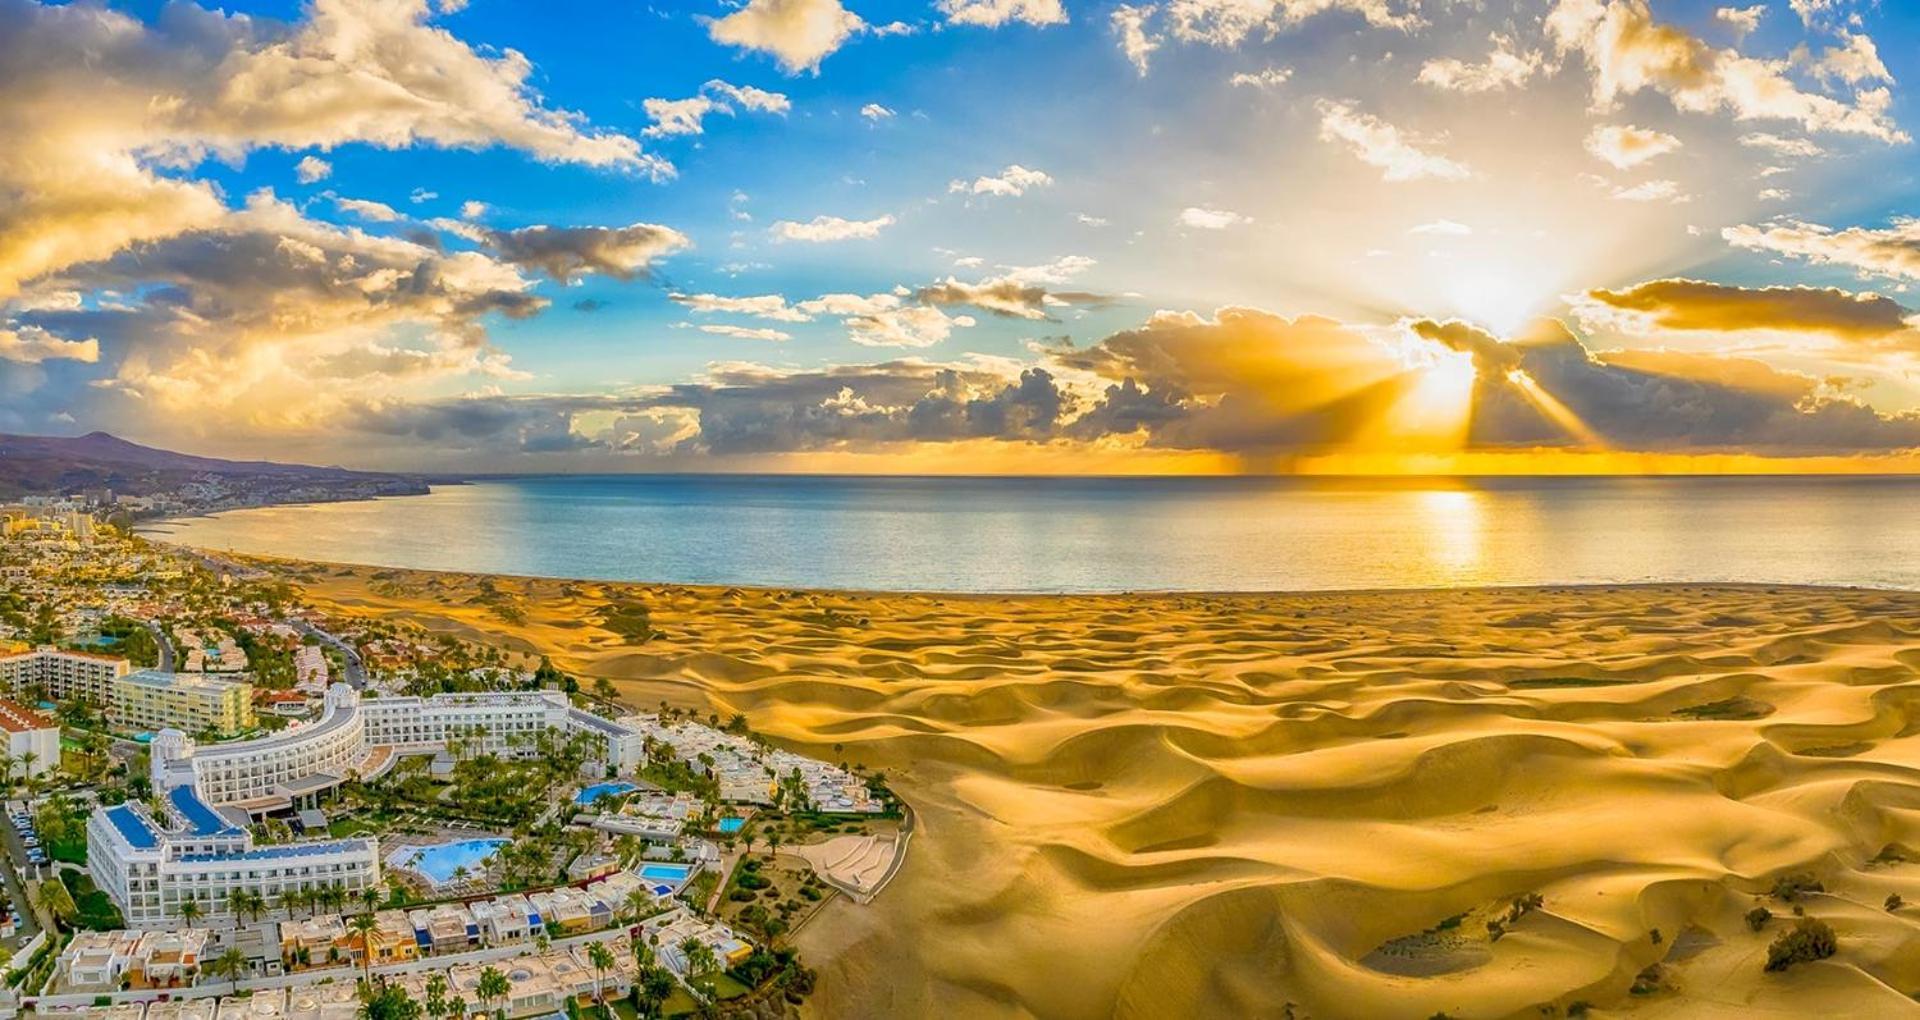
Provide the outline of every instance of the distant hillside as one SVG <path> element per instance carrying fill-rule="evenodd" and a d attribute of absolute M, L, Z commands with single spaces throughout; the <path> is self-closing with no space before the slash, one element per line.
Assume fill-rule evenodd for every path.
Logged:
<path fill-rule="evenodd" d="M 0 434 L 0 500 L 28 495 L 59 495 L 91 488 L 110 488 L 119 494 L 141 496 L 178 492 L 188 485 L 213 483 L 250 492 L 264 502 L 315 498 L 312 487 L 339 486 L 341 498 L 426 492 L 421 480 L 402 476 L 260 461 L 234 461 L 188 455 L 139 445 L 101 431 L 78 437 L 55 437 Z"/>

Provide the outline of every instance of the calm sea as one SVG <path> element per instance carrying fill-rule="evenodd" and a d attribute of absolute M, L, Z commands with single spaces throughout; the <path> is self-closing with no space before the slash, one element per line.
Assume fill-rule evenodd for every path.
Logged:
<path fill-rule="evenodd" d="M 1665 581 L 1742 581 L 1920 588 L 1920 478 L 1668 478 L 1389 482 L 1252 479 L 983 479 L 720 476 L 523 477 L 437 488 L 428 496 L 241 511 L 154 526 L 149 533 L 212 549 L 428 569 L 661 582 L 898 590 L 985 591 L 1268 590 Z"/>

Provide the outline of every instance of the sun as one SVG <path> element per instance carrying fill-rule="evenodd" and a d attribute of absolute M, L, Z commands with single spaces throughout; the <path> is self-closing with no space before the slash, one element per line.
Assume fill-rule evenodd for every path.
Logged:
<path fill-rule="evenodd" d="M 1553 272 L 1543 267 L 1528 269 L 1507 261 L 1475 261 L 1449 267 L 1444 272 L 1443 297 L 1458 316 L 1483 326 L 1500 336 L 1511 336 L 1553 303 L 1555 291 L 1549 278 Z"/>

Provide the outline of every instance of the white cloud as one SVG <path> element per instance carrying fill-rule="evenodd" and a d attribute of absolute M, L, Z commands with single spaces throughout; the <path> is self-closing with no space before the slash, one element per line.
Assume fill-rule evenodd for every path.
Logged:
<path fill-rule="evenodd" d="M 839 0 L 751 0 L 744 7 L 709 23 L 709 33 L 716 42 L 771 54 L 789 74 L 817 70 L 821 61 L 868 26 L 859 16 L 847 10 Z"/>
<path fill-rule="evenodd" d="M 849 220 L 841 217 L 821 215 L 807 222 L 777 221 L 770 230 L 774 240 L 818 243 L 877 237 L 881 231 L 895 222 L 895 218 L 889 214 L 871 220 Z"/>
<path fill-rule="evenodd" d="M 210 156 L 237 163 L 255 149 L 322 150 L 358 143 L 380 148 L 508 146 L 548 162 L 581 164 L 667 176 L 673 168 L 622 134 L 596 130 L 574 112 L 548 106 L 529 84 L 535 68 L 520 52 L 476 50 L 429 20 L 426 6 L 361 0 L 310 0 L 301 21 L 291 24 L 180 5 L 149 23 L 106 6 L 11 5 L 0 55 L 0 123 L 7 124 L 7 151 L 0 155 L 0 192 L 16 197 L 0 208 L 0 296 L 15 291 L 21 282 L 80 263 L 109 257 L 130 245 L 217 227 L 230 213 L 224 194 L 190 172 Z M 314 155 L 308 177 L 326 161 Z"/>
<path fill-rule="evenodd" d="M 331 174 L 333 167 L 328 161 L 308 154 L 298 161 L 295 167 L 296 179 L 303 184 L 313 184 L 323 180 Z"/>
<path fill-rule="evenodd" d="M 745 296 L 727 296 L 711 294 L 671 293 L 670 299 L 698 313 L 742 314 L 774 321 L 791 322 L 810 322 L 811 314 L 788 304 L 784 296 L 776 294 Z"/>
<path fill-rule="evenodd" d="M 727 109 L 724 105 L 708 97 L 697 96 L 678 100 L 659 98 L 648 98 L 643 101 L 643 108 L 652 123 L 642 133 L 650 138 L 702 133 L 704 116 L 711 112 Z"/>
<path fill-rule="evenodd" d="M 1678 204 L 1689 201 L 1690 197 L 1677 182 L 1669 179 L 1653 179 L 1636 185 L 1615 187 L 1611 192 L 1613 198 L 1626 201 L 1645 202 L 1664 201 Z"/>
<path fill-rule="evenodd" d="M 945 15 L 949 23 L 971 25 L 993 28 L 1015 21 L 1034 26 L 1065 24 L 1069 18 L 1060 0 L 938 0 L 938 9 Z"/>
<path fill-rule="evenodd" d="M 949 192 L 1002 196 L 1021 196 L 1031 189 L 1052 184 L 1054 179 L 1042 171 L 1013 164 L 1007 167 L 998 175 L 977 177 L 971 183 L 956 179 L 949 183 Z"/>
<path fill-rule="evenodd" d="M 1516 51 L 1511 37 L 1495 33 L 1491 38 L 1492 50 L 1482 62 L 1467 63 L 1455 58 L 1436 58 L 1426 62 L 1416 78 L 1420 83 L 1444 90 L 1468 93 L 1479 93 L 1503 90 L 1521 85 L 1543 69 L 1545 62 L 1543 54 L 1536 50 Z"/>
<path fill-rule="evenodd" d="M 977 321 L 968 315 L 949 316 L 940 309 L 926 305 L 914 305 L 852 316 L 845 320 L 851 342 L 867 346 L 904 347 L 917 348 L 929 347 L 947 339 L 955 327 L 967 328 L 975 325 Z"/>
<path fill-rule="evenodd" d="M 1447 219 L 1440 219 L 1418 225 L 1409 229 L 1408 233 L 1414 235 L 1461 236 L 1470 236 L 1473 232 L 1472 228 L 1468 225 Z"/>
<path fill-rule="evenodd" d="M 1336 11 L 1355 13 L 1372 26 L 1407 30 L 1423 25 L 1414 3 L 1391 0 L 1170 0 L 1166 10 L 1175 36 L 1185 41 L 1196 41 L 1224 47 L 1235 47 L 1256 33 L 1270 35 L 1295 26 L 1315 16 Z"/>
<path fill-rule="evenodd" d="M 896 116 L 895 111 L 878 103 L 868 103 L 861 107 L 859 112 L 862 117 L 870 121 L 876 121 L 890 119 Z"/>
<path fill-rule="evenodd" d="M 394 222 L 403 218 L 400 213 L 388 205 L 376 201 L 332 196 L 333 204 L 340 210 L 370 222 Z"/>
<path fill-rule="evenodd" d="M 1390 182 L 1404 182 L 1427 179 L 1451 181 L 1465 180 L 1473 175 L 1469 167 L 1446 157 L 1425 151 L 1408 138 L 1396 127 L 1345 102 L 1321 100 L 1316 106 L 1321 118 L 1320 137 L 1324 140 L 1341 142 L 1362 161 L 1383 171 L 1383 179 Z"/>
<path fill-rule="evenodd" d="M 18 364 L 38 364 L 52 360 L 67 360 L 85 363 L 96 363 L 99 359 L 99 342 L 92 338 L 77 341 L 64 339 L 38 326 L 6 324 L 0 326 L 0 362 L 10 362 Z"/>
<path fill-rule="evenodd" d="M 725 100 L 749 111 L 783 115 L 791 110 L 791 102 L 787 95 L 751 86 L 738 86 L 719 79 L 713 79 L 706 82 L 701 89 L 705 93 L 719 95 Z"/>
<path fill-rule="evenodd" d="M 1758 29 L 1759 25 L 1767 10 L 1766 4 L 1760 3 L 1744 7 L 1735 7 L 1725 6 L 1717 8 L 1714 17 L 1720 22 L 1729 26 L 1734 33 L 1736 40 L 1740 40 Z"/>
<path fill-rule="evenodd" d="M 1753 132 L 1740 136 L 1739 143 L 1744 146 L 1763 149 L 1780 156 L 1799 157 L 1813 157 L 1822 155 L 1824 151 L 1821 146 L 1811 140 L 1800 138 L 1791 138 L 1764 132 Z"/>
<path fill-rule="evenodd" d="M 770 328 L 745 327 L 725 324 L 702 324 L 697 328 L 705 333 L 739 339 L 778 342 L 790 341 L 793 337 L 790 333 Z"/>
<path fill-rule="evenodd" d="M 1105 218 L 1084 213 L 1076 214 L 1076 221 L 1084 225 L 1097 228 L 1109 225 L 1109 220 Z"/>
<path fill-rule="evenodd" d="M 1229 80 L 1233 87 L 1276 88 L 1290 80 L 1294 72 L 1288 67 L 1268 67 L 1256 72 L 1245 72 L 1235 73 Z"/>
<path fill-rule="evenodd" d="M 1178 219 L 1181 225 L 1189 228 L 1211 230 L 1221 230 L 1251 222 L 1251 219 L 1233 211 L 1202 207 L 1186 207 L 1179 215 Z"/>
<path fill-rule="evenodd" d="M 474 220 L 483 216 L 488 212 L 489 206 L 484 202 L 476 200 L 468 200 L 463 202 L 460 208 L 460 217 L 467 220 Z"/>
<path fill-rule="evenodd" d="M 1893 82 L 1893 77 L 1878 53 L 1876 43 L 1864 33 L 1845 33 L 1843 45 L 1828 48 L 1811 66 L 1815 74 L 1828 81 L 1837 80 L 1853 86 L 1865 82 Z"/>
<path fill-rule="evenodd" d="M 1920 280 L 1920 219 L 1897 218 L 1886 228 L 1852 227 L 1838 230 L 1822 225 L 1796 220 L 1776 221 L 1765 226 L 1743 225 L 1723 229 L 1722 236 L 1733 247 L 1799 258 L 1816 265 L 1842 266 L 1866 274 L 1905 280 Z"/>
<path fill-rule="evenodd" d="M 1147 20 L 1157 9 L 1152 5 L 1137 5 L 1123 4 L 1116 7 L 1110 16 L 1110 27 L 1119 40 L 1120 50 L 1143 78 L 1148 72 L 1151 53 L 1159 47 L 1159 36 L 1147 32 Z"/>
<path fill-rule="evenodd" d="M 1886 88 L 1856 90 L 1851 103 L 1800 89 L 1787 74 L 1788 62 L 1748 57 L 1733 49 L 1716 49 L 1674 25 L 1656 23 L 1645 0 L 1558 0 L 1545 25 L 1560 54 L 1582 54 L 1591 73 L 1591 96 L 1595 109 L 1610 110 L 1624 97 L 1649 89 L 1665 94 L 1678 110 L 1694 113 L 1728 112 L 1737 120 L 1777 120 L 1797 123 L 1809 131 L 1857 134 L 1890 143 L 1908 140 L 1888 116 L 1892 95 Z"/>
<path fill-rule="evenodd" d="M 1678 149 L 1682 143 L 1675 136 L 1655 130 L 1629 125 L 1596 125 L 1586 138 L 1585 145 L 1588 152 L 1618 169 L 1628 169 Z"/>
<path fill-rule="evenodd" d="M 657 137 L 701 134 L 704 129 L 704 119 L 709 113 L 734 114 L 736 105 L 750 111 L 784 115 L 791 109 L 791 103 L 787 95 L 747 86 L 737 86 L 715 78 L 703 84 L 701 94 L 684 99 L 647 98 L 643 102 L 643 108 L 653 123 L 641 133 L 646 136 Z"/>

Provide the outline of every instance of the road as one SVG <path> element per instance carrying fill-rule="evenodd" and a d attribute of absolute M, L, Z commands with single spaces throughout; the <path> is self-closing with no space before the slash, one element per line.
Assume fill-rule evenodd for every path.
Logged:
<path fill-rule="evenodd" d="M 22 876 L 51 879 L 53 875 L 52 867 L 33 865 L 27 861 L 26 850 L 10 818 L 0 819 L 0 845 L 4 846 L 7 863 L 3 869 L 5 894 L 12 904 L 17 929 L 15 939 L 5 942 L 5 949 L 11 952 L 30 939 L 38 929 L 38 916 L 34 904 L 29 900 Z M 27 801 L 10 800 L 5 803 L 9 813 L 27 807 Z"/>
<path fill-rule="evenodd" d="M 291 620 L 290 625 L 303 634 L 312 636 L 340 652 L 345 662 L 345 682 L 356 689 L 365 689 L 367 676 L 360 654 L 350 644 L 303 621 Z"/>
<path fill-rule="evenodd" d="M 143 621 L 153 638 L 158 650 L 158 661 L 157 666 L 160 671 L 172 673 L 175 669 L 175 651 L 163 630 L 152 620 Z"/>

